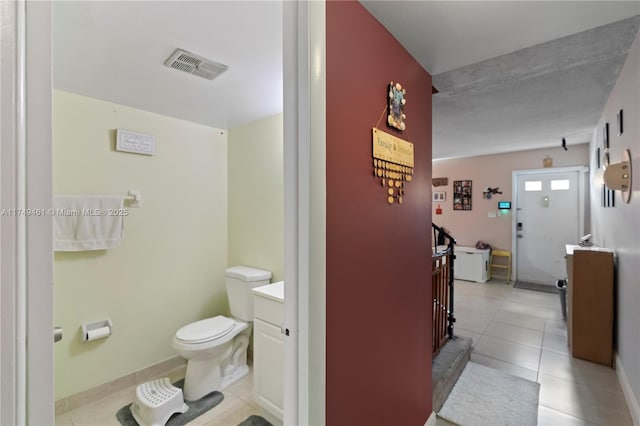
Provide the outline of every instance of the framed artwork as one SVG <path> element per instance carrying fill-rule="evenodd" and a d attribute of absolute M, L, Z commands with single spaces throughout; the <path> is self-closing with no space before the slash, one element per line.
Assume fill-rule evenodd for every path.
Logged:
<path fill-rule="evenodd" d="M 453 181 L 453 210 L 472 210 L 472 180 L 463 180 L 459 181 Z"/>
<path fill-rule="evenodd" d="M 608 122 L 604 124 L 603 131 L 603 145 L 605 150 L 608 150 L 609 148 L 609 124 Z"/>
<path fill-rule="evenodd" d="M 406 116 L 404 112 L 404 108 L 406 103 L 406 91 L 400 83 L 395 83 L 392 81 L 388 86 L 388 112 L 387 123 L 389 127 L 392 127 L 401 131 L 405 130 L 406 126 L 405 121 Z"/>
<path fill-rule="evenodd" d="M 437 192 L 433 192 L 433 202 L 442 202 L 446 201 L 446 192 L 442 191 L 435 191 Z"/>
<path fill-rule="evenodd" d="M 618 136 L 621 136 L 622 135 L 624 130 L 623 121 L 623 111 L 624 110 L 620 109 L 617 114 L 617 132 Z"/>

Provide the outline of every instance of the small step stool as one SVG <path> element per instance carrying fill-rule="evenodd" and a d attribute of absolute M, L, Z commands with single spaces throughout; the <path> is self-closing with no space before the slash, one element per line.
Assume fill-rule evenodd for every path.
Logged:
<path fill-rule="evenodd" d="M 490 258 L 490 278 L 494 278 L 495 269 L 499 269 L 506 270 L 507 285 L 510 283 L 511 273 L 511 252 L 504 250 L 492 250 Z M 500 261 L 496 262 L 496 258 L 507 258 Z"/>
<path fill-rule="evenodd" d="M 187 411 L 189 407 L 184 403 L 182 389 L 173 386 L 168 378 L 166 377 L 138 385 L 136 389 L 136 399 L 131 406 L 131 412 L 135 420 L 142 426 L 164 426 L 174 413 L 183 413 Z"/>

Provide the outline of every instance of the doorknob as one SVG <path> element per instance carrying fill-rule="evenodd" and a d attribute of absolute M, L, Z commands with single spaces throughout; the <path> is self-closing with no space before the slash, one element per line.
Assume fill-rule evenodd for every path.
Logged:
<path fill-rule="evenodd" d="M 54 343 L 56 343 L 62 340 L 63 334 L 63 328 L 58 326 L 54 327 Z"/>

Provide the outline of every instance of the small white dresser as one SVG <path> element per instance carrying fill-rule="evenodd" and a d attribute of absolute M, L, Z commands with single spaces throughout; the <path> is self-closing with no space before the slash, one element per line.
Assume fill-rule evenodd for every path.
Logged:
<path fill-rule="evenodd" d="M 284 321 L 284 282 L 279 282 L 259 287 L 253 289 L 254 297 L 254 343 L 253 358 L 254 396 L 256 403 L 280 420 L 283 420 L 283 399 L 284 359 L 285 347 L 284 336 L 281 332 L 281 327 Z"/>
<path fill-rule="evenodd" d="M 458 279 L 483 283 L 488 282 L 488 269 L 490 250 L 488 249 L 483 250 L 473 247 L 459 246 L 455 246 L 454 252 L 456 257 L 454 264 L 454 278 Z"/>

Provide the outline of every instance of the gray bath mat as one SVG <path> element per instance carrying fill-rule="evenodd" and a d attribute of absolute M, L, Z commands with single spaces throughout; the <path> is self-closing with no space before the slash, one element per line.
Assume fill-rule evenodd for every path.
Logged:
<path fill-rule="evenodd" d="M 462 426 L 497 426 L 502 425 L 537 426 L 537 419 L 540 384 L 471 362 L 469 362 L 465 368 L 438 414 L 447 420 Z"/>
<path fill-rule="evenodd" d="M 270 422 L 263 418 L 263 417 L 255 415 L 251 415 L 237 426 L 273 426 Z"/>
<path fill-rule="evenodd" d="M 181 426 L 186 424 L 206 412 L 220 403 L 224 398 L 223 394 L 217 391 L 214 391 L 207 395 L 196 401 L 184 401 L 190 407 L 185 413 L 173 415 L 166 424 L 166 426 Z M 122 426 L 139 426 L 130 411 L 131 403 L 119 409 L 115 416 Z M 180 380 L 172 385 L 177 387 L 182 388 L 185 380 Z"/>
<path fill-rule="evenodd" d="M 546 284 L 532 283 L 519 281 L 514 284 L 515 289 L 516 288 L 531 290 L 557 294 L 558 290 L 555 284 Z"/>

